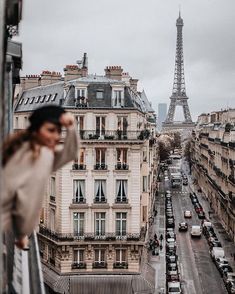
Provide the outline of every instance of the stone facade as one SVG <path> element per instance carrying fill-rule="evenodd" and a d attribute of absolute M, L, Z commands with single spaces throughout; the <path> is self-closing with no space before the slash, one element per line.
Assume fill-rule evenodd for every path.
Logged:
<path fill-rule="evenodd" d="M 192 148 L 191 152 L 192 156 L 192 172 L 194 177 L 198 183 L 210 204 L 211 208 L 219 217 L 223 226 L 229 234 L 233 241 L 235 241 L 235 175 L 234 171 L 235 167 L 235 110 L 233 109 L 215 112 L 208 114 L 202 114 L 198 119 L 197 127 L 193 133 Z"/>
<path fill-rule="evenodd" d="M 77 160 L 68 164 L 52 175 L 48 182 L 40 222 L 38 235 L 42 262 L 49 268 L 54 270 L 59 275 L 67 274 L 126 273 L 141 273 L 141 257 L 146 255 L 145 241 L 147 234 L 149 219 L 153 212 L 154 197 L 156 190 L 156 173 L 158 165 L 158 157 L 155 141 L 155 116 L 150 104 L 145 96 L 143 101 L 140 93 L 136 91 L 127 83 L 121 80 L 112 80 L 112 70 L 120 72 L 120 77 L 123 70 L 119 67 L 108 67 L 109 77 L 86 76 L 67 82 L 30 89 L 23 92 L 16 106 L 14 121 L 15 129 L 27 128 L 29 113 L 36 108 L 36 101 L 45 98 L 42 104 L 49 99 L 49 95 L 56 103 L 61 104 L 75 115 L 81 142 L 78 152 Z"/>

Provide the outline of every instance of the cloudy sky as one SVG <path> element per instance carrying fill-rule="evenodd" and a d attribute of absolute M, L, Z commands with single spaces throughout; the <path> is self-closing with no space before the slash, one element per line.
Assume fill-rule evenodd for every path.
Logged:
<path fill-rule="evenodd" d="M 23 43 L 23 74 L 38 74 L 45 69 L 58 71 L 62 72 L 65 64 L 75 64 L 77 60 L 81 59 L 83 52 L 87 52 L 89 60 L 89 73 L 103 74 L 106 65 L 120 65 L 134 78 L 139 78 L 139 90 L 144 89 L 156 112 L 158 103 L 169 103 L 173 83 L 176 41 L 176 28 L 175 23 L 178 16 L 180 4 L 184 26 L 183 30 L 186 89 L 189 105 L 194 121 L 200 113 L 223 109 L 227 107 L 235 107 L 235 0 L 109 0 L 24 0 L 23 20 L 20 26 L 20 35 L 17 39 Z M 181 108 L 176 113 L 176 120 L 181 116 Z"/>

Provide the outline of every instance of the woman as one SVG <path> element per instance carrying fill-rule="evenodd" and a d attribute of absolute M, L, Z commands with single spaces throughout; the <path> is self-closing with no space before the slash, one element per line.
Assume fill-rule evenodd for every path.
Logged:
<path fill-rule="evenodd" d="M 3 180 L 4 188 L 2 202 L 2 222 L 4 231 L 13 230 L 15 236 L 17 240 L 16 245 L 21 249 L 27 246 L 27 236 L 31 234 L 38 221 L 43 199 L 45 187 L 51 173 L 77 157 L 78 141 L 72 114 L 64 112 L 64 109 L 58 106 L 47 106 L 35 110 L 29 118 L 30 125 L 27 129 L 10 136 L 3 146 Z M 67 128 L 67 136 L 66 136 L 63 149 L 59 150 L 56 148 L 60 140 L 62 127 Z"/>

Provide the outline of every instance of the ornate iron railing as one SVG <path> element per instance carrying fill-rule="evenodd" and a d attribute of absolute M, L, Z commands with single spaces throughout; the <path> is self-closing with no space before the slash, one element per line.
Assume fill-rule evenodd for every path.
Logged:
<path fill-rule="evenodd" d="M 83 130 L 81 131 L 80 132 L 80 136 L 82 140 L 144 140 L 149 138 L 150 134 L 151 133 L 147 130 L 137 131 L 123 131 L 119 130 L 113 131 L 103 130 L 100 132 L 95 131 L 97 130 Z"/>

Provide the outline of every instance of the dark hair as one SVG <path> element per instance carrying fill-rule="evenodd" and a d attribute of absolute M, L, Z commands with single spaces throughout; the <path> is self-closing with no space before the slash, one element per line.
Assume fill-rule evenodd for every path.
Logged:
<path fill-rule="evenodd" d="M 27 129 L 25 130 L 21 130 L 9 136 L 4 142 L 2 148 L 2 165 L 5 166 L 9 160 L 22 145 L 25 142 L 29 142 L 29 147 L 32 152 L 32 159 L 36 159 L 38 157 L 40 150 L 36 148 L 36 138 L 35 138 L 33 133 Z"/>

